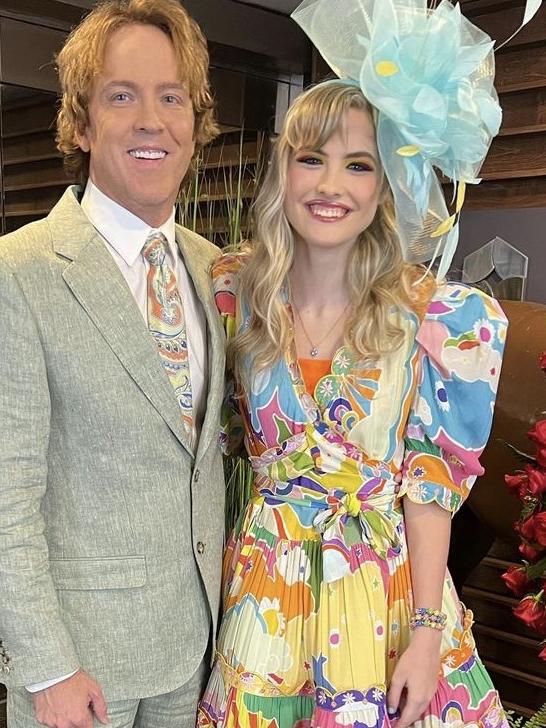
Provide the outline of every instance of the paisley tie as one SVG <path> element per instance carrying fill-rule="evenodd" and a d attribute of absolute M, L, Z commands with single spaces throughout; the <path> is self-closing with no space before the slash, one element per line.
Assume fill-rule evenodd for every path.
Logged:
<path fill-rule="evenodd" d="M 193 439 L 193 425 L 192 394 L 185 320 L 182 301 L 174 272 L 169 262 L 169 251 L 166 237 L 161 232 L 151 231 L 141 252 L 150 265 L 147 275 L 147 318 L 150 332 L 156 342 L 162 363 L 174 389 L 182 414 L 183 424 L 189 436 Z"/>

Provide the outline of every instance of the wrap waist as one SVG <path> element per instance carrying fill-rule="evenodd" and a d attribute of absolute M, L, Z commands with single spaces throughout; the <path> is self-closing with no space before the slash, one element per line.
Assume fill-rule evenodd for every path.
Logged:
<path fill-rule="evenodd" d="M 273 448 L 250 460 L 256 475 L 254 491 L 256 498 L 262 498 L 270 505 L 290 503 L 299 508 L 314 508 L 317 514 L 312 518 L 313 526 L 321 536 L 323 560 L 323 579 L 327 582 L 335 581 L 344 574 L 343 562 L 349 563 L 350 552 L 344 538 L 345 526 L 350 518 L 358 519 L 362 542 L 370 547 L 382 560 L 397 555 L 401 547 L 399 527 L 401 516 L 395 505 L 398 486 L 386 464 L 368 462 L 362 452 L 340 438 L 330 437 L 314 430 L 304 431 L 286 441 L 278 448 Z"/>

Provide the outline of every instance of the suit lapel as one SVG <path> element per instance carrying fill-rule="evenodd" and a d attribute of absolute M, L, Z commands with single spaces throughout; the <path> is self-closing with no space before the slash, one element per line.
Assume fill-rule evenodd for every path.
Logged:
<path fill-rule="evenodd" d="M 218 417 L 224 392 L 224 374 L 225 364 L 224 335 L 217 309 L 214 300 L 210 272 L 211 256 L 204 254 L 203 249 L 204 241 L 197 235 L 177 225 L 176 240 L 187 270 L 193 282 L 197 296 L 203 307 L 207 319 L 208 367 L 208 391 L 205 415 L 199 440 L 196 460 L 204 453 L 210 444 L 212 439 L 218 439 Z"/>
<path fill-rule="evenodd" d="M 55 251 L 71 261 L 63 272 L 64 280 L 128 373 L 189 453 L 193 455 L 192 447 L 182 425 L 179 407 L 174 392 L 162 365 L 154 342 L 124 278 L 108 250 L 104 241 L 88 221 L 77 201 L 73 190 L 69 189 L 49 217 Z"/>

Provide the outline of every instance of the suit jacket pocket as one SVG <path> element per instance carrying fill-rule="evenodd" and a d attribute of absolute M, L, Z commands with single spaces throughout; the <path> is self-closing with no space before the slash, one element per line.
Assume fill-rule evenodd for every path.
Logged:
<path fill-rule="evenodd" d="M 81 558 L 50 559 L 50 569 L 55 586 L 60 590 L 91 590 L 135 588 L 144 586 L 146 582 L 146 561 L 144 556 L 131 556 L 129 557 Z"/>

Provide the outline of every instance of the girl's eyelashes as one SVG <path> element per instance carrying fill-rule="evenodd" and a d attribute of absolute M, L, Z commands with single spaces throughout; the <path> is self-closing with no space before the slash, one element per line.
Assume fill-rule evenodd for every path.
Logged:
<path fill-rule="evenodd" d="M 322 160 L 317 156 L 306 154 L 302 155 L 296 156 L 296 161 L 299 163 L 311 165 L 316 165 L 321 164 Z"/>
<path fill-rule="evenodd" d="M 362 162 L 352 161 L 348 166 L 349 169 L 356 172 L 374 172 L 374 167 L 370 163 L 366 162 Z"/>
<path fill-rule="evenodd" d="M 374 172 L 375 169 L 372 163 L 367 161 L 351 161 L 347 163 L 346 168 L 351 171 L 359 173 L 370 172 Z M 295 157 L 297 163 L 309 166 L 317 166 L 321 165 L 325 162 L 322 157 L 318 155 L 308 154 L 300 154 Z"/>

